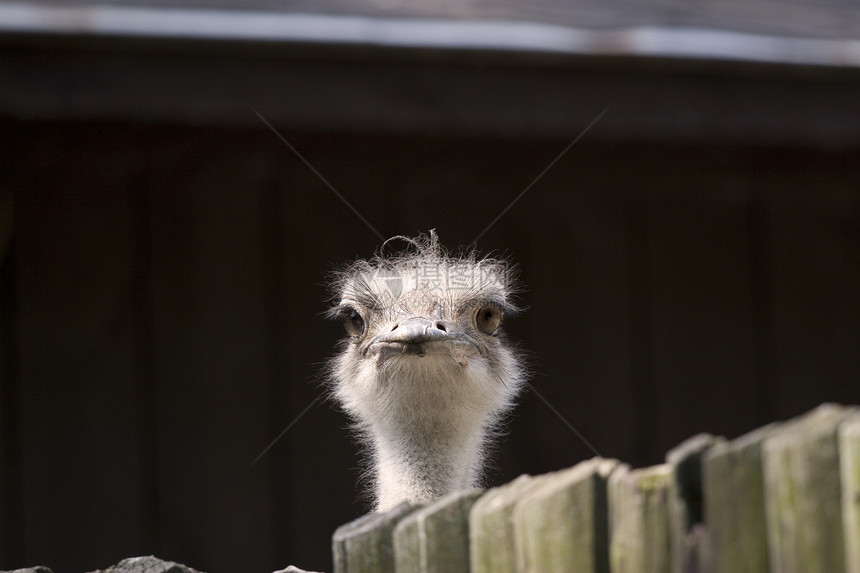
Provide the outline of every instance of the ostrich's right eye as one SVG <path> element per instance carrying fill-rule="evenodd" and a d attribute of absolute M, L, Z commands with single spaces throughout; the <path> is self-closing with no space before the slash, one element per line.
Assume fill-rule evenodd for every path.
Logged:
<path fill-rule="evenodd" d="M 360 337 L 365 331 L 365 322 L 359 313 L 355 310 L 350 308 L 344 312 L 344 326 L 347 333 L 353 337 Z"/>
<path fill-rule="evenodd" d="M 479 331 L 485 334 L 492 335 L 498 328 L 502 319 L 502 313 L 498 308 L 492 307 L 483 307 L 478 309 L 475 315 L 475 323 Z"/>

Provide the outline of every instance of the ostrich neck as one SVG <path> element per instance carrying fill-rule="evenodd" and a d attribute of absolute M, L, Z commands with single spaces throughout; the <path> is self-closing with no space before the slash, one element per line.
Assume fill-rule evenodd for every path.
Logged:
<path fill-rule="evenodd" d="M 447 412 L 445 416 L 402 416 L 377 429 L 374 440 L 377 486 L 377 510 L 383 511 L 403 501 L 418 503 L 436 499 L 452 491 L 476 486 L 482 463 L 482 446 L 484 439 L 484 429 L 480 423 L 463 423 Z"/>

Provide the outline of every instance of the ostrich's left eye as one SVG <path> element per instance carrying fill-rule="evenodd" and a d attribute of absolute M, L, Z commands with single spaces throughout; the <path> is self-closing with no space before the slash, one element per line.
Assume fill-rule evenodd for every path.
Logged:
<path fill-rule="evenodd" d="M 365 331 L 365 321 L 355 309 L 350 308 L 345 310 L 343 323 L 346 331 L 351 337 L 360 337 Z"/>
<path fill-rule="evenodd" d="M 478 330 L 483 333 L 488 334 L 493 334 L 497 329 L 501 323 L 502 315 L 501 311 L 497 308 L 493 307 L 482 307 L 476 312 L 475 319 L 475 323 Z"/>

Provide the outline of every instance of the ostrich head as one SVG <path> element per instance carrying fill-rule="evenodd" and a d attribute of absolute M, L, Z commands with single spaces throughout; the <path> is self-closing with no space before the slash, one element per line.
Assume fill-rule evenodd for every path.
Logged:
<path fill-rule="evenodd" d="M 329 365 L 334 396 L 354 421 L 372 456 L 376 508 L 383 511 L 402 501 L 417 502 L 433 500 L 449 492 L 479 485 L 485 447 L 523 384 L 524 372 L 517 354 L 507 342 L 501 327 L 504 318 L 518 311 L 511 299 L 515 286 L 512 267 L 504 261 L 478 257 L 474 252 L 455 257 L 445 252 L 433 232 L 413 239 L 394 237 L 407 242 L 406 250 L 390 257 L 379 254 L 370 260 L 359 260 L 337 275 L 334 307 L 329 315 L 343 322 L 348 336 Z"/>

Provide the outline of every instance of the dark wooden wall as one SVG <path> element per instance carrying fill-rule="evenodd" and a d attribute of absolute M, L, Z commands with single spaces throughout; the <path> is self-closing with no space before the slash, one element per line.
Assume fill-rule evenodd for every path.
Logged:
<path fill-rule="evenodd" d="M 7 113 L 0 118 L 4 149 L 1 170 L 3 216 L 13 221 L 0 272 L 0 373 L 2 377 L 0 569 L 44 563 L 59 572 L 92 570 L 131 555 L 153 553 L 211 573 L 273 570 L 292 562 L 307 568 L 330 569 L 329 537 L 334 528 L 366 510 L 356 488 L 360 458 L 346 430 L 348 422 L 330 403 L 318 402 L 255 464 L 255 457 L 321 393 L 319 372 L 342 328 L 324 321 L 324 274 L 331 264 L 370 254 L 380 241 L 249 109 L 244 124 L 105 118 L 64 119 L 61 113 Z M 845 135 L 825 146 L 819 130 L 805 145 L 803 128 L 781 141 L 792 124 L 784 102 L 772 121 L 783 130 L 768 142 L 767 119 L 759 118 L 748 141 L 739 122 L 716 138 L 691 126 L 682 134 L 642 135 L 647 116 L 623 99 L 479 241 L 479 247 L 508 254 L 521 264 L 528 312 L 509 326 L 531 355 L 534 387 L 603 455 L 642 465 L 660 461 L 666 450 L 698 431 L 734 436 L 828 401 L 860 403 L 860 139 Z M 448 246 L 468 243 L 557 156 L 578 132 L 552 136 L 525 130 L 491 134 L 380 129 L 315 129 L 283 119 L 275 124 L 289 140 L 384 236 L 435 229 Z M 525 392 L 489 476 L 489 484 L 571 465 L 594 454 L 535 394 Z M 728 118 L 731 111 L 682 89 L 679 107 Z M 822 85 L 806 78 L 797 83 L 797 101 L 812 102 Z M 414 109 L 440 110 L 407 90 L 399 93 Z M 784 70 L 775 82 L 791 95 L 792 71 Z M 593 118 L 604 106 L 583 106 L 575 113 Z M 660 93 L 672 93 L 670 80 L 662 80 Z"/>

